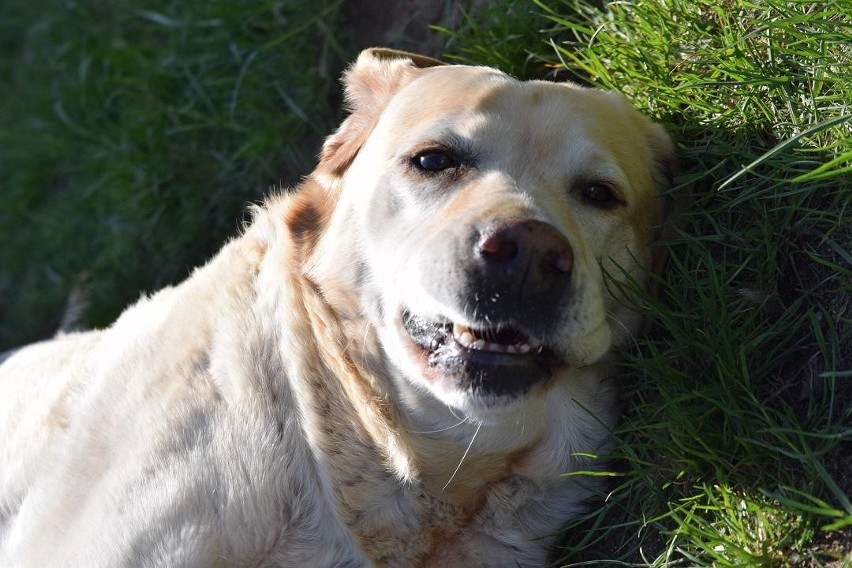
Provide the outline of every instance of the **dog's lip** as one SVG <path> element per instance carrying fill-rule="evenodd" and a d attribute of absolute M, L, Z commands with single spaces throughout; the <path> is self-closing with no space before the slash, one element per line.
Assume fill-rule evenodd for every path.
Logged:
<path fill-rule="evenodd" d="M 553 377 L 557 369 L 568 365 L 540 341 L 523 333 L 520 327 L 506 323 L 499 326 L 473 325 L 454 323 L 448 319 L 428 319 L 403 311 L 402 325 L 413 346 L 423 354 L 423 362 L 440 375 L 447 385 L 466 393 L 472 401 L 479 401 L 487 406 L 506 403 L 524 396 L 536 385 Z"/>
<path fill-rule="evenodd" d="M 403 326 L 415 344 L 424 350 L 433 353 L 452 342 L 460 353 L 470 352 L 479 355 L 492 354 L 496 356 L 507 356 L 517 359 L 542 357 L 553 358 L 553 352 L 545 346 L 541 339 L 525 333 L 520 326 L 509 323 L 502 323 L 497 325 L 479 324 L 470 325 L 465 323 L 454 322 L 446 318 L 429 319 L 418 316 L 408 311 L 403 311 L 402 318 Z"/>

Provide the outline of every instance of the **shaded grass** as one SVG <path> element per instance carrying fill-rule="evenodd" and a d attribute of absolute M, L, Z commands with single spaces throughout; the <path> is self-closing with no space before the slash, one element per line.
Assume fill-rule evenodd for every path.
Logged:
<path fill-rule="evenodd" d="M 3 192 L 0 225 L 5 244 L 0 250 L 0 350 L 53 334 L 71 288 L 83 285 L 91 302 L 84 323 L 99 326 L 110 323 L 122 308 L 141 294 L 185 278 L 188 268 L 204 262 L 235 229 L 247 202 L 258 200 L 271 186 L 295 181 L 312 163 L 321 139 L 334 124 L 337 93 L 335 82 L 345 60 L 331 30 L 341 2 L 334 0 L 275 2 L 183 1 L 51 2 L 6 2 L 0 22 L 0 180 Z"/>
<path fill-rule="evenodd" d="M 515 61 L 502 67 L 520 75 L 574 73 L 590 85 L 622 92 L 641 110 L 665 124 L 678 145 L 682 170 L 671 196 L 687 204 L 675 232 L 665 241 L 671 256 L 657 299 L 644 295 L 636 307 L 656 322 L 653 331 L 625 354 L 625 421 L 616 434 L 614 485 L 586 518 L 565 528 L 565 548 L 557 564 L 668 566 L 839 566 L 852 550 L 852 462 L 851 351 L 852 228 L 850 221 L 852 149 L 852 45 L 849 41 L 852 4 L 841 2 L 614 2 L 603 6 L 579 1 L 500 2 L 474 27 L 452 33 L 454 55 L 472 60 L 491 50 L 505 54 L 500 37 L 518 21 L 518 36 L 528 37 L 536 25 L 538 39 L 513 50 Z M 508 21 L 500 15 L 525 9 L 537 15 Z M 481 29 L 490 20 L 499 37 Z"/>

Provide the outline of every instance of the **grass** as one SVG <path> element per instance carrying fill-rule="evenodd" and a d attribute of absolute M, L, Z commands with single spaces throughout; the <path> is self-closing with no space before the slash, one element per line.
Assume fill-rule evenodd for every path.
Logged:
<path fill-rule="evenodd" d="M 349 54 L 338 44 L 333 27 L 341 2 L 332 0 L 278 2 L 271 0 L 242 3 L 220 0 L 174 0 L 98 2 L 94 0 L 61 3 L 33 0 L 8 2 L 0 19 L 0 182 L 3 188 L 0 229 L 5 244 L 0 250 L 0 350 L 51 335 L 56 329 L 68 296 L 75 286 L 84 287 L 90 302 L 84 324 L 104 326 L 141 293 L 184 279 L 190 267 L 204 262 L 237 227 L 246 203 L 258 200 L 272 186 L 293 181 L 310 169 L 321 140 L 335 123 L 338 98 L 336 80 Z"/>
<path fill-rule="evenodd" d="M 475 61 L 491 50 L 502 53 L 508 12 L 524 10 L 533 15 L 507 19 L 518 23 L 517 37 L 538 37 L 514 52 L 513 62 L 489 61 L 522 76 L 574 76 L 593 86 L 622 92 L 640 109 L 665 124 L 678 145 L 682 171 L 671 194 L 685 205 L 678 228 L 665 241 L 671 257 L 657 299 L 646 296 L 636 306 L 656 322 L 653 331 L 625 353 L 625 421 L 616 434 L 614 484 L 589 516 L 568 527 L 558 565 L 810 567 L 852 565 L 852 325 L 852 222 L 852 42 L 852 6 L 848 2 L 728 1 L 613 2 L 603 5 L 573 0 L 499 3 L 463 30 L 450 31 L 452 56 Z"/>
<path fill-rule="evenodd" d="M 624 93 L 639 109 L 665 124 L 678 145 L 682 169 L 671 196 L 686 204 L 674 231 L 664 241 L 671 257 L 657 297 L 640 296 L 635 306 L 655 322 L 651 332 L 624 351 L 624 422 L 617 432 L 608 491 L 587 516 L 566 527 L 563 546 L 554 565 L 811 567 L 852 565 L 852 324 L 852 230 L 849 207 L 852 202 L 852 6 L 848 1 L 711 0 L 592 3 L 575 0 L 498 0 L 455 30 L 446 30 L 448 58 L 498 66 L 518 76 L 571 78 Z M 179 280 L 237 229 L 244 203 L 257 200 L 273 185 L 293 181 L 311 165 L 321 137 L 332 129 L 339 101 L 335 78 L 350 54 L 335 38 L 340 2 L 155 0 L 142 6 L 129 1 L 57 3 L 10 1 L 0 22 L 0 94 L 0 178 L 5 206 L 0 210 L 0 349 L 51 334 L 74 285 L 86 288 L 91 304 L 84 320 L 92 326 L 107 323 L 139 293 Z"/>

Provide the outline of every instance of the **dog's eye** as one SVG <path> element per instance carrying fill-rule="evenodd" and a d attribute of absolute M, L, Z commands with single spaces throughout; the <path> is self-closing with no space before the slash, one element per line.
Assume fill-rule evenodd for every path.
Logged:
<path fill-rule="evenodd" d="M 581 194 L 584 200 L 588 203 L 596 207 L 603 209 L 610 209 L 622 203 L 612 187 L 605 183 L 599 182 L 592 182 L 586 184 L 582 187 Z"/>
<path fill-rule="evenodd" d="M 416 155 L 412 159 L 413 165 L 418 169 L 425 172 L 438 172 L 452 168 L 456 166 L 456 162 L 445 153 L 438 151 L 427 151 Z"/>

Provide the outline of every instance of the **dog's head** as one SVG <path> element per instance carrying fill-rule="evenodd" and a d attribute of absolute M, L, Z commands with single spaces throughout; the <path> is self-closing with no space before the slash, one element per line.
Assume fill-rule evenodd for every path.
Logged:
<path fill-rule="evenodd" d="M 333 210 L 314 252 L 310 271 L 329 297 L 344 309 L 356 308 L 377 331 L 387 360 L 415 391 L 470 414 L 481 415 L 522 404 L 577 369 L 601 361 L 616 343 L 637 329 L 639 319 L 610 296 L 603 272 L 618 280 L 644 281 L 655 228 L 661 221 L 661 187 L 672 159 L 672 147 L 663 130 L 630 107 L 618 94 L 564 84 L 519 81 L 491 68 L 444 65 L 434 60 L 385 50 L 365 51 L 344 78 L 352 114 L 327 142 L 314 177 L 326 189 Z"/>

